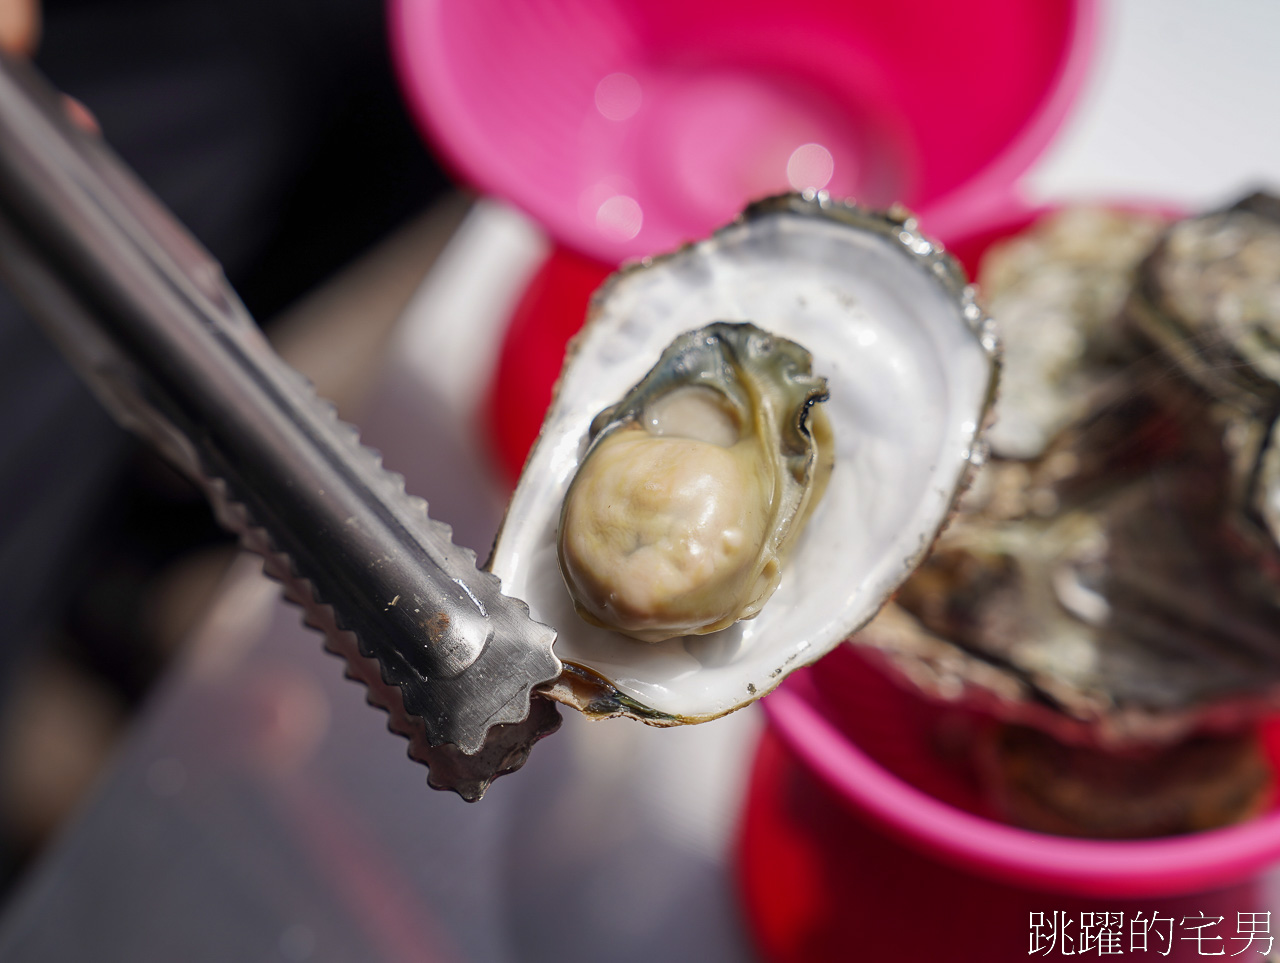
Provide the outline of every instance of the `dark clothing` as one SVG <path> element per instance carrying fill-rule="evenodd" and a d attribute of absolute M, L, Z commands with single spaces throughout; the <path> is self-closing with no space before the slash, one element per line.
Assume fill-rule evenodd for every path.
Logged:
<path fill-rule="evenodd" d="M 382 2 L 370 0 L 45 0 L 44 32 L 37 63 L 53 83 L 84 102 L 97 118 L 108 141 L 220 261 L 255 316 L 265 320 L 404 218 L 420 209 L 445 184 L 401 108 L 388 60 Z M 0 694 L 27 642 L 64 618 L 67 601 L 84 596 L 86 580 L 136 565 L 141 572 L 189 538 L 207 538 L 213 527 L 206 515 L 142 496 L 119 480 L 137 451 L 105 415 L 7 294 L 0 290 Z M 116 620 L 128 631 L 128 611 Z"/>

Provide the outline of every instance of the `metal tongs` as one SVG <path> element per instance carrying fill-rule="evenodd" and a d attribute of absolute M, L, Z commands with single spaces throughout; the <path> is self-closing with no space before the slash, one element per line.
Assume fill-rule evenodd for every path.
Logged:
<path fill-rule="evenodd" d="M 103 144 L 68 121 L 61 98 L 28 65 L 0 55 L 0 273 L 117 421 L 158 448 L 206 492 L 221 522 L 264 558 L 266 569 L 349 666 L 349 674 L 369 687 L 370 701 L 389 711 L 391 729 L 410 738 L 410 755 L 430 766 L 429 783 L 475 800 L 496 776 L 521 766 L 534 742 L 560 725 L 556 708 L 531 690 L 559 675 L 560 664 L 551 651 L 555 631 L 530 619 L 525 603 L 502 596 L 497 578 L 476 568 L 474 552 L 453 545 L 449 528 L 428 518 L 426 503 L 405 493 L 403 484 L 311 388 L 273 352 L 213 260 Z"/>

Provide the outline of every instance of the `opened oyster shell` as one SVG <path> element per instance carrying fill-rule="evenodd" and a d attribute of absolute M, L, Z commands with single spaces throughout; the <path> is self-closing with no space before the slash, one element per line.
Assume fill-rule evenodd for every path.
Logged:
<path fill-rule="evenodd" d="M 815 661 L 870 618 L 927 553 L 973 463 L 982 459 L 977 436 L 994 388 L 996 342 L 956 262 L 920 234 L 907 212 L 876 213 L 816 196 L 791 195 L 760 202 L 710 239 L 618 272 L 596 292 L 585 328 L 572 344 L 552 405 L 513 498 L 489 563 L 507 592 L 527 600 L 533 617 L 558 629 L 556 652 L 567 668 L 550 696 L 593 714 L 625 714 L 656 724 L 698 722 L 731 712 L 768 692 L 792 669 Z M 826 407 L 834 440 L 834 465 L 829 484 L 784 567 L 776 592 L 755 617 L 713 632 L 644 643 L 588 623 L 578 616 L 557 560 L 557 534 L 564 497 L 588 449 L 593 420 L 645 376 L 676 337 L 716 321 L 745 322 L 806 347 L 831 390 Z"/>

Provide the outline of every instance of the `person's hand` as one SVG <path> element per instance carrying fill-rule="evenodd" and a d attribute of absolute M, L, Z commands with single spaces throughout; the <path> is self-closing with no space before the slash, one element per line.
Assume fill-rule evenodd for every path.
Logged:
<path fill-rule="evenodd" d="M 0 0 L 0 50 L 22 56 L 29 56 L 34 52 L 39 40 L 41 22 L 40 11 L 40 0 Z M 88 133 L 100 134 L 98 123 L 92 114 L 81 102 L 63 94 L 65 109 L 72 122 Z"/>
<path fill-rule="evenodd" d="M 40 29 L 40 13 L 39 0 L 0 0 L 0 48 L 7 52 L 26 56 L 33 53 L 38 41 Z"/>

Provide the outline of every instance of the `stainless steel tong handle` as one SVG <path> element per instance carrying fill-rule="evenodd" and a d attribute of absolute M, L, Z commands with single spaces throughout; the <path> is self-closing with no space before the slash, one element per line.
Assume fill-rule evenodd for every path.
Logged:
<path fill-rule="evenodd" d="M 206 489 L 222 521 L 266 559 L 266 566 L 371 691 L 371 699 L 391 713 L 391 727 L 411 738 L 411 754 L 430 765 L 432 783 L 477 798 L 494 776 L 522 763 L 533 741 L 559 724 L 555 708 L 536 697 L 530 714 L 531 688 L 556 677 L 561 667 L 551 651 L 554 631 L 530 620 L 525 604 L 502 595 L 496 577 L 476 569 L 474 553 L 453 545 L 449 528 L 428 518 L 425 502 L 406 495 L 402 484 L 291 368 L 275 355 L 224 278 L 220 267 L 102 144 L 67 121 L 59 99 L 28 65 L 0 57 L 0 275 L 18 294 L 118 421 L 156 445 Z"/>

